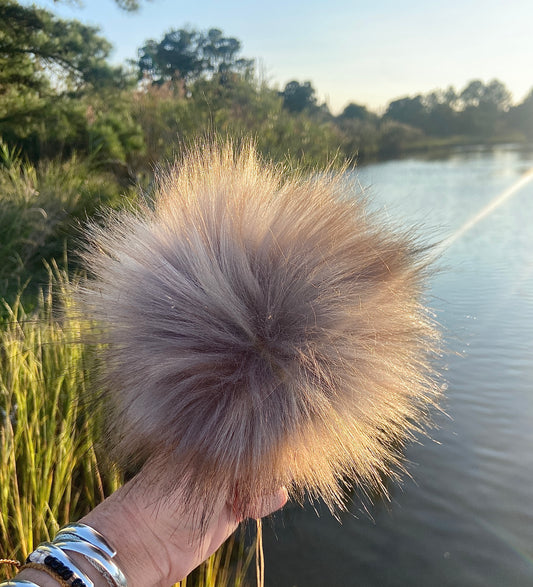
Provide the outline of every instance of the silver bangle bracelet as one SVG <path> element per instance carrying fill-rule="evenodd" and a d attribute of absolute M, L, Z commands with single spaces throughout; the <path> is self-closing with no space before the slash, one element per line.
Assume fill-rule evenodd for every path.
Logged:
<path fill-rule="evenodd" d="M 66 553 L 52 543 L 45 542 L 41 544 L 29 555 L 29 561 L 44 564 L 44 559 L 48 556 L 52 556 L 74 573 L 72 580 L 79 579 L 88 587 L 94 587 L 94 583 L 80 570 Z"/>
<path fill-rule="evenodd" d="M 111 558 L 112 558 L 116 555 L 116 551 L 108 542 L 102 534 L 88 525 L 80 523 L 72 523 L 61 528 L 54 539 L 54 543 L 59 539 L 63 539 L 64 536 L 75 536 L 81 540 L 97 548 L 104 554 Z"/>
<path fill-rule="evenodd" d="M 98 531 L 85 524 L 73 523 L 61 528 L 52 542 L 41 543 L 28 557 L 26 561 L 54 569 L 55 564 L 59 577 L 65 575 L 65 579 L 69 585 L 83 585 L 87 587 L 94 587 L 93 581 L 82 571 L 78 567 L 65 551 L 77 552 L 85 558 L 105 580 L 112 587 L 127 587 L 127 580 L 123 573 L 112 559 L 116 556 L 117 552 Z M 15 587 L 19 586 L 40 587 L 35 582 L 17 578 L 0 583 L 0 587 Z M 55 563 L 47 557 L 55 558 Z"/>
<path fill-rule="evenodd" d="M 83 555 L 91 564 L 96 562 L 96 568 L 106 576 L 110 577 L 115 587 L 127 587 L 127 582 L 125 576 L 116 564 L 97 547 L 76 537 L 73 539 L 64 534 L 58 541 L 58 537 L 55 538 L 53 544 L 63 550 L 75 552 Z"/>
<path fill-rule="evenodd" d="M 0 583 L 0 587 L 40 587 L 40 586 L 33 582 L 28 580 L 15 578 L 4 582 Z"/>

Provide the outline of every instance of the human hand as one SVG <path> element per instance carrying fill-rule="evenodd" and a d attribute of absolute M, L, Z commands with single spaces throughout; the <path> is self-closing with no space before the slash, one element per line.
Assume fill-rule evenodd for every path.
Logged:
<path fill-rule="evenodd" d="M 246 509 L 244 517 L 237 514 L 242 508 L 237 508 L 221 494 L 214 496 L 215 503 L 210 504 L 207 522 L 202 526 L 201 516 L 187 511 L 187 500 L 182 486 L 172 484 L 173 489 L 169 492 L 169 480 L 161 477 L 161 467 L 146 465 L 134 479 L 122 487 L 79 521 L 101 533 L 118 552 L 113 560 L 126 576 L 128 587 L 168 587 L 181 580 L 219 548 L 222 544 L 235 530 L 243 518 L 262 518 L 284 506 L 288 498 L 286 489 L 282 487 L 276 493 L 264 496 Z M 91 566 L 85 558 L 78 553 L 69 551 L 68 555 L 73 561 L 93 582 L 95 587 L 109 587 L 105 578 Z M 35 568 L 23 569 L 17 578 L 30 580 L 43 587 L 56 587 L 57 583 L 52 577 Z"/>
<path fill-rule="evenodd" d="M 218 549 L 221 545 L 235 530 L 241 520 L 238 516 L 232 503 L 227 502 L 222 495 L 216 497 L 217 501 L 212 506 L 213 510 L 206 527 L 201 528 L 199 518 L 184 510 L 186 500 L 181 487 L 176 487 L 170 495 L 165 492 L 168 484 L 155 478 L 161 469 L 146 466 L 134 480 L 113 494 L 80 521 L 101 532 L 117 550 L 116 562 L 127 577 L 129 587 L 167 587 L 182 579 Z M 245 517 L 260 518 L 268 515 L 284 506 L 288 499 L 286 488 L 280 488 L 277 492 L 263 497 L 247 509 Z"/>

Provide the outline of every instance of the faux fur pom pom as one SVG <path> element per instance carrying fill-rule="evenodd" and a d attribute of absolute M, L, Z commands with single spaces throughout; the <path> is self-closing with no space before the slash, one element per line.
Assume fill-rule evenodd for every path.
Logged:
<path fill-rule="evenodd" d="M 323 498 L 331 508 L 342 504 L 345 483 L 380 488 L 382 475 L 398 469 L 398 447 L 421 426 L 439 391 L 429 362 L 440 337 L 422 300 L 428 270 L 424 249 L 407 232 L 393 228 L 369 209 L 346 174 L 328 171 L 306 177 L 261 162 L 253 147 L 211 146 L 193 148 L 171 171 L 160 174 L 155 199 L 139 208 L 109 214 L 106 226 L 91 225 L 85 257 L 90 275 L 77 293 L 85 313 L 94 323 L 106 345 L 103 363 L 110 422 L 109 446 L 116 460 L 129 465 L 156 458 L 165 468 L 174 467 L 178 478 L 185 474 L 194 508 L 209 502 L 210 495 L 225 493 L 244 510 L 249 502 L 285 484 L 293 497 Z"/>

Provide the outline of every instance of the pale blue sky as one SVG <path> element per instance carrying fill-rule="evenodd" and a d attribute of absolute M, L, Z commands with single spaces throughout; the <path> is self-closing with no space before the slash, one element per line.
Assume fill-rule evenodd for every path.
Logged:
<path fill-rule="evenodd" d="M 82 8 L 48 0 L 40 0 L 37 4 L 53 10 L 63 16 L 99 26 L 105 36 L 115 47 L 112 59 L 117 62 L 136 57 L 138 48 L 149 38 L 160 39 L 166 31 L 188 25 L 198 29 L 221 28 L 226 35 L 238 38 L 243 44 L 242 56 L 257 59 L 266 78 L 281 88 L 290 80 L 311 80 L 321 101 L 325 99 L 335 113 L 352 100 L 379 111 L 393 98 L 453 85 L 458 89 L 471 79 L 478 78 L 487 81 L 496 77 L 505 83 L 518 102 L 533 86 L 533 0 L 523 0 L 355 0 L 274 0 L 259 2 L 232 0 L 155 0 L 144 2 L 141 11 L 131 14 L 118 10 L 112 0 L 85 0 Z"/>

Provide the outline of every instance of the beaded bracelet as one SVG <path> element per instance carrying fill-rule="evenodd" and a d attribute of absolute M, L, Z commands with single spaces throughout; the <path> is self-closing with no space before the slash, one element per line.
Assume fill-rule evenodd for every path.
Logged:
<path fill-rule="evenodd" d="M 23 566 L 20 567 L 19 572 L 25 569 L 30 568 L 38 570 L 44 572 L 50 576 L 62 587 L 71 587 L 71 584 L 50 567 L 43 563 L 30 562 L 26 562 Z"/>
<path fill-rule="evenodd" d="M 26 562 L 31 562 L 45 565 L 53 570 L 62 578 L 68 582 L 70 587 L 94 587 L 94 583 L 80 570 L 66 553 L 52 543 L 45 542 L 39 545 L 36 550 L 31 553 Z"/>

